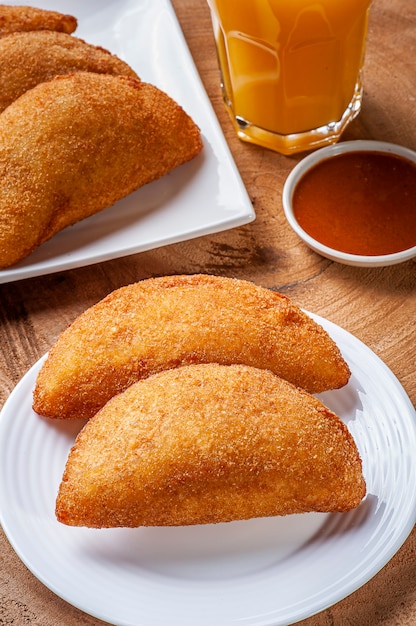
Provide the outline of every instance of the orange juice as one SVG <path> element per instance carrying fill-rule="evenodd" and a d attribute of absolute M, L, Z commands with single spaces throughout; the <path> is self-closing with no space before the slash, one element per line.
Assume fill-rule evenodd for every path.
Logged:
<path fill-rule="evenodd" d="M 240 137 L 286 153 L 294 152 L 336 141 L 348 122 L 356 116 L 360 108 L 362 92 L 360 74 L 363 62 L 370 0 L 208 0 L 212 15 L 225 100 Z"/>

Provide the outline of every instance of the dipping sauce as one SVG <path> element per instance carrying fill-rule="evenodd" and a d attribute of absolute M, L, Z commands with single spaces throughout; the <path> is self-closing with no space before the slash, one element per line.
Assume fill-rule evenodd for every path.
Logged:
<path fill-rule="evenodd" d="M 296 186 L 292 197 L 293 211 L 296 219 L 305 232 L 321 243 L 331 248 L 350 254 L 371 256 L 392 254 L 416 246 L 416 163 L 402 157 L 388 153 L 367 151 L 369 152 L 349 152 L 332 157 L 317 164 L 306 173 Z"/>

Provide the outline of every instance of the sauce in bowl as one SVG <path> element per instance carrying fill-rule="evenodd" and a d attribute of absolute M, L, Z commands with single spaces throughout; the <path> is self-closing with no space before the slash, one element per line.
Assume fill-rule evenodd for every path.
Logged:
<path fill-rule="evenodd" d="M 394 153 L 371 151 L 353 151 L 337 154 L 316 164 L 304 174 L 294 188 L 292 202 L 294 216 L 301 228 L 318 242 L 335 250 L 356 255 L 374 256 L 392 254 L 416 246 L 416 163 Z"/>

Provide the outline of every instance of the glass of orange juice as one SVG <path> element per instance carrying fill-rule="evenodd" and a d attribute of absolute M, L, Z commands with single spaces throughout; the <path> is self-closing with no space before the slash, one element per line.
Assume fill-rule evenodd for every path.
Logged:
<path fill-rule="evenodd" d="M 362 83 L 361 76 L 364 58 L 370 0 L 209 0 L 219 63 L 224 100 L 238 135 L 241 139 L 287 154 L 313 149 L 337 141 L 347 125 L 360 112 L 362 97 Z"/>

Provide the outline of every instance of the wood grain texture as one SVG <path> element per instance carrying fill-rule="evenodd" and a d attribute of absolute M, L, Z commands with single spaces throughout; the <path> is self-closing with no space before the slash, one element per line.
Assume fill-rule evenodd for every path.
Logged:
<path fill-rule="evenodd" d="M 173 4 L 200 74 L 256 211 L 257 219 L 247 226 L 94 266 L 0 286 L 0 406 L 27 370 L 53 343 L 58 335 L 78 314 L 116 288 L 143 278 L 168 274 L 204 272 L 247 279 L 289 295 L 299 305 L 340 325 L 366 343 L 391 369 L 405 388 L 412 402 L 416 405 L 416 265 L 415 260 L 390 268 L 364 269 L 344 266 L 324 259 L 307 248 L 287 226 L 282 210 L 281 193 L 285 178 L 301 156 L 287 157 L 241 142 L 237 139 L 222 103 L 216 57 L 208 7 L 205 0 L 173 0 Z M 375 0 L 371 12 L 364 78 L 364 102 L 361 114 L 346 131 L 343 139 L 373 139 L 395 142 L 416 150 L 416 3 L 412 0 Z M 414 626 L 416 622 L 416 529 L 391 561 L 368 583 L 343 601 L 321 613 L 301 622 L 301 626 Z M 0 533 L 0 623 L 36 626 L 98 626 L 103 623 L 70 606 L 46 589 L 21 563 L 4 536 Z"/>

